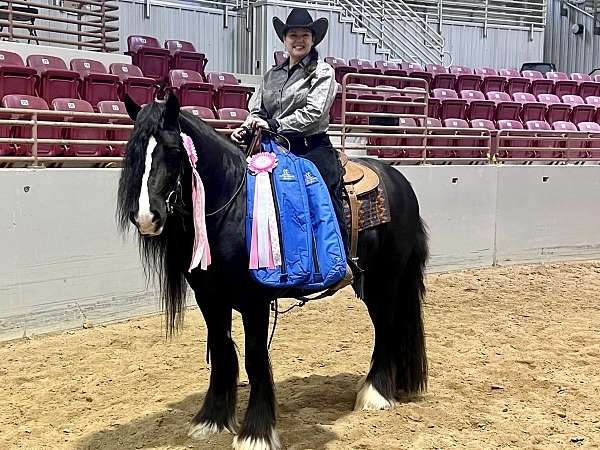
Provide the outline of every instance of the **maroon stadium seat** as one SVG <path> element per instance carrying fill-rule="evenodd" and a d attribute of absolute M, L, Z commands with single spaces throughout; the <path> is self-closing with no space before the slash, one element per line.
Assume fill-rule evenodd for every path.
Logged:
<path fill-rule="evenodd" d="M 422 151 L 415 149 L 405 149 L 406 146 L 423 146 L 423 139 L 419 138 L 408 138 L 392 136 L 387 136 L 376 139 L 377 145 L 381 145 L 383 148 L 375 149 L 378 156 L 383 157 L 403 158 L 412 157 L 422 157 Z M 400 130 L 393 130 L 400 134 L 415 134 L 415 131 L 410 129 L 416 127 L 416 123 L 414 119 L 410 118 L 399 118 L 398 123 Z M 399 148 L 384 148 L 384 146 L 388 146 L 401 147 Z M 372 150 L 371 154 L 375 153 Z"/>
<path fill-rule="evenodd" d="M 536 97 L 530 93 L 513 93 L 513 100 L 521 104 L 521 112 L 520 116 L 522 121 L 524 122 L 532 120 L 545 120 L 546 114 L 546 106 L 544 103 L 538 102 Z"/>
<path fill-rule="evenodd" d="M 342 96 L 341 87 L 338 83 L 338 90 L 335 97 L 333 104 L 330 110 L 330 119 L 331 123 L 342 123 Z M 346 99 L 357 99 L 357 94 L 352 92 L 346 92 Z M 347 111 L 352 111 L 354 104 L 352 103 L 347 103 Z M 347 121 L 351 121 L 349 116 Z"/>
<path fill-rule="evenodd" d="M 599 139 L 594 141 L 590 140 L 587 147 L 589 154 L 588 156 L 594 158 L 600 158 L 600 124 L 593 122 L 583 122 L 578 124 L 579 131 L 584 131 L 588 133 L 592 136 Z"/>
<path fill-rule="evenodd" d="M 433 74 L 433 83 L 431 89 L 449 89 L 456 90 L 456 75 L 448 72 L 444 66 L 437 64 L 427 64 L 426 67 L 427 72 Z"/>
<path fill-rule="evenodd" d="M 482 119 L 492 120 L 495 116 L 495 102 L 490 100 L 486 100 L 484 95 L 481 91 L 469 90 L 463 90 L 461 93 L 461 98 L 466 100 L 468 104 L 468 109 L 467 116 L 469 120 Z"/>
<path fill-rule="evenodd" d="M 579 86 L 577 81 L 571 80 L 569 78 L 565 73 L 561 72 L 546 72 L 546 78 L 550 80 L 554 81 L 554 92 L 560 99 L 565 95 L 577 95 Z"/>
<path fill-rule="evenodd" d="M 181 108 L 184 111 L 190 112 L 191 114 L 200 118 L 201 119 L 205 119 L 209 120 L 211 119 L 215 119 L 215 116 L 213 110 L 209 108 L 201 106 L 185 106 Z"/>
<path fill-rule="evenodd" d="M 531 147 L 531 149 L 525 150 L 503 150 L 499 151 L 499 156 L 505 158 L 531 158 L 535 156 L 535 153 L 533 149 L 533 141 L 532 141 L 525 137 L 517 137 L 513 138 L 507 139 L 502 142 L 498 141 L 498 145 L 504 147 Z M 523 126 L 520 121 L 512 120 L 498 120 L 498 130 L 523 130 Z"/>
<path fill-rule="evenodd" d="M 399 68 L 397 63 L 383 60 L 378 60 L 374 62 L 374 66 L 377 68 L 381 69 L 384 74 L 388 70 L 398 70 Z"/>
<path fill-rule="evenodd" d="M 420 64 L 416 63 L 408 62 L 404 62 L 400 64 L 400 69 L 405 70 L 408 75 L 413 72 L 416 71 L 424 71 L 423 67 Z"/>
<path fill-rule="evenodd" d="M 490 100 L 495 102 L 496 106 L 496 114 L 495 119 L 496 121 L 505 120 L 519 120 L 519 116 L 521 109 L 520 103 L 512 101 L 509 95 L 505 92 L 488 92 L 486 97 Z"/>
<path fill-rule="evenodd" d="M 534 148 L 535 157 L 554 158 L 559 158 L 562 156 L 562 152 L 558 150 L 556 151 L 544 150 L 540 151 L 539 148 L 543 147 L 548 148 L 555 148 L 559 147 L 559 141 L 554 139 L 546 139 L 542 140 L 538 139 L 534 141 L 535 150 Z M 525 129 L 533 131 L 551 131 L 552 129 L 551 125 L 545 121 L 529 121 L 525 123 Z M 545 134 L 541 133 L 535 135 L 539 137 Z M 550 136 L 544 135 L 548 138 Z"/>
<path fill-rule="evenodd" d="M 481 77 L 479 75 L 475 75 L 473 69 L 464 66 L 454 65 L 449 67 L 450 73 L 457 75 L 456 90 L 459 92 L 463 90 L 480 90 L 481 81 Z"/>
<path fill-rule="evenodd" d="M 481 133 L 477 131 L 473 131 L 466 120 L 460 119 L 444 119 L 444 127 L 457 129 L 454 133 L 455 136 L 468 136 L 481 135 Z M 487 148 L 478 149 L 474 148 L 470 149 L 461 149 L 453 148 L 452 151 L 454 157 L 461 158 L 483 158 L 487 152 Z M 462 139 L 453 139 L 453 147 L 476 147 L 482 144 L 480 140 L 468 138 Z"/>
<path fill-rule="evenodd" d="M 63 139 L 84 140 L 106 140 L 106 131 L 102 128 L 74 128 L 64 127 L 61 132 Z M 68 112 L 77 112 L 94 113 L 92 106 L 87 101 L 78 99 L 56 98 L 52 101 L 52 106 L 55 111 Z M 105 156 L 109 154 L 109 150 L 106 145 L 94 144 L 68 144 L 65 153 L 70 156 Z M 64 120 L 67 123 L 106 123 L 105 119 L 90 117 L 76 117 L 66 116 Z"/>
<path fill-rule="evenodd" d="M 222 108 L 217 111 L 217 116 L 219 120 L 225 120 L 231 122 L 228 126 L 229 128 L 233 127 L 236 128 L 240 126 L 240 122 L 242 122 L 246 119 L 249 114 L 247 110 L 243 109 L 235 108 Z"/>
<path fill-rule="evenodd" d="M 140 69 L 136 66 L 130 64 L 114 63 L 110 67 L 111 73 L 116 75 L 120 78 L 119 99 L 124 102 L 125 94 L 129 95 L 137 104 L 143 105 L 154 101 L 159 86 L 153 78 L 144 77 Z"/>
<path fill-rule="evenodd" d="M 552 125 L 553 130 L 565 132 L 564 138 L 568 140 L 561 146 L 564 148 L 565 156 L 572 158 L 584 158 L 588 155 L 585 149 L 586 142 L 582 139 L 568 139 L 567 134 L 573 136 L 573 132 L 575 132 L 575 136 L 581 135 L 583 137 L 584 133 L 579 133 L 576 125 L 572 122 L 558 121 Z"/>
<path fill-rule="evenodd" d="M 342 84 L 343 78 L 347 73 L 357 73 L 357 69 L 347 65 L 344 59 L 332 57 L 326 57 L 325 62 L 329 64 L 334 68 L 335 74 L 335 78 L 338 83 Z"/>
<path fill-rule="evenodd" d="M 172 70 L 176 69 L 191 70 L 198 72 L 204 77 L 205 75 L 205 68 L 208 61 L 205 54 L 197 52 L 193 44 L 187 41 L 175 40 L 167 40 L 165 43 L 165 48 L 169 50 L 170 54 L 169 69 Z"/>
<path fill-rule="evenodd" d="M 230 73 L 212 72 L 208 74 L 208 82 L 211 83 L 215 91 L 214 100 L 215 109 L 232 108 L 247 109 L 248 95 L 249 90 L 245 87 L 240 85 L 236 77 Z"/>
<path fill-rule="evenodd" d="M 427 154 L 429 158 L 449 158 L 453 156 L 451 148 L 453 144 L 449 139 L 440 137 L 438 138 L 434 136 L 439 135 L 448 135 L 448 130 L 442 127 L 442 124 L 440 120 L 436 118 L 428 118 L 425 120 L 420 120 L 423 127 L 426 121 L 429 138 L 427 142 L 428 147 L 436 147 L 433 149 L 428 149 Z"/>
<path fill-rule="evenodd" d="M 15 94 L 17 95 L 6 95 L 2 101 L 2 106 L 6 108 L 16 109 L 43 110 L 49 110 L 47 103 L 41 98 L 33 96 Z M 63 149 L 59 145 L 53 144 L 38 144 L 38 155 L 43 156 L 57 156 L 63 154 Z M 43 139 L 60 139 L 59 128 L 55 127 L 38 126 L 38 138 Z M 32 137 L 32 127 L 24 125 L 16 125 L 11 127 L 11 136 L 17 138 L 22 138 L 26 139 Z M 17 155 L 31 155 L 31 144 L 17 144 L 14 153 Z M 37 121 L 60 121 L 61 119 L 53 115 L 46 115 L 40 114 Z M 29 120 L 32 116 L 25 113 L 23 114 L 12 114 L 11 119 Z"/>
<path fill-rule="evenodd" d="M 496 126 L 494 122 L 490 120 L 480 119 L 476 119 L 471 122 L 471 127 L 478 129 L 486 129 L 490 132 L 491 138 L 491 149 L 492 154 L 496 154 L 497 142 L 495 138 L 497 134 L 497 130 Z M 484 140 L 478 142 L 477 146 L 485 147 L 488 143 Z"/>
<path fill-rule="evenodd" d="M 118 100 L 119 77 L 112 74 L 108 74 L 104 65 L 98 61 L 86 59 L 73 59 L 70 64 L 71 69 L 79 74 L 82 80 L 80 84 L 80 96 L 91 104 L 96 106 L 100 101 L 109 100 Z"/>
<path fill-rule="evenodd" d="M 500 76 L 496 70 L 494 69 L 484 67 L 482 68 L 475 68 L 475 74 L 481 76 L 482 80 L 480 88 L 483 93 L 495 91 L 505 91 L 506 77 Z"/>
<path fill-rule="evenodd" d="M 78 98 L 78 87 L 80 78 L 78 73 L 67 69 L 65 62 L 60 58 L 54 56 L 42 55 L 31 55 L 27 57 L 27 65 L 36 70 L 40 78 L 37 90 L 39 95 L 49 104 L 55 98 L 59 97 Z"/>
<path fill-rule="evenodd" d="M 407 75 L 411 78 L 413 78 L 420 79 L 426 81 L 430 91 L 433 84 L 434 76 L 433 74 L 425 71 L 418 71 L 416 70 L 411 72 Z M 422 87 L 422 83 L 421 85 L 417 85 Z"/>
<path fill-rule="evenodd" d="M 592 105 L 586 104 L 583 99 L 579 96 L 575 95 L 564 95 L 562 98 L 562 102 L 571 106 L 572 110 L 570 121 L 576 124 L 583 122 L 590 122 L 594 119 L 596 112 L 596 107 Z"/>
<path fill-rule="evenodd" d="M 287 52 L 285 51 L 276 51 L 275 50 L 274 55 L 275 66 L 277 66 L 281 65 L 286 61 L 289 56 Z"/>
<path fill-rule="evenodd" d="M 176 69 L 169 72 L 169 90 L 177 94 L 179 101 L 182 106 L 201 106 L 213 108 L 213 85 L 204 81 L 202 77 L 198 72 Z"/>
<path fill-rule="evenodd" d="M 0 99 L 9 94 L 35 95 L 35 87 L 37 79 L 37 72 L 34 68 L 25 67 L 23 61 L 19 55 L 15 53 L 6 51 L 0 51 Z"/>
<path fill-rule="evenodd" d="M 593 81 L 590 75 L 583 73 L 571 73 L 571 79 L 577 82 L 579 86 L 578 91 L 578 95 L 585 99 L 590 96 L 598 96 L 600 93 L 600 83 Z"/>
<path fill-rule="evenodd" d="M 455 118 L 462 119 L 466 117 L 467 101 L 459 98 L 456 92 L 452 90 L 442 89 L 434 89 L 433 96 L 441 101 L 441 106 L 439 116 L 441 120 L 449 118 Z"/>
<path fill-rule="evenodd" d="M 100 113 L 107 114 L 118 114 L 127 116 L 127 112 L 124 103 L 119 101 L 102 101 L 98 103 L 97 108 Z M 121 129 L 119 130 L 107 130 L 107 136 L 108 140 L 123 141 L 128 141 L 131 133 L 131 131 L 126 129 Z M 115 145 L 116 146 L 111 146 L 110 151 L 111 156 L 124 156 L 125 152 L 125 146 Z M 115 124 L 132 124 L 131 120 L 127 117 L 122 119 L 110 119 L 108 123 Z"/>
<path fill-rule="evenodd" d="M 353 67 L 357 69 L 359 73 L 378 75 L 381 75 L 383 72 L 380 68 L 374 67 L 370 61 L 366 59 L 360 59 L 354 58 L 356 59 L 350 59 L 348 63 L 351 67 Z M 375 86 L 379 80 L 374 79 L 367 85 L 371 85 Z"/>
<path fill-rule="evenodd" d="M 533 70 L 526 70 L 522 72 L 523 77 L 529 79 L 531 84 L 530 88 L 530 92 L 534 95 L 538 96 L 540 94 L 552 94 L 554 90 L 554 81 L 544 78 L 541 72 Z"/>
<path fill-rule="evenodd" d="M 524 77 L 515 69 L 502 69 L 499 71 L 499 75 L 505 77 L 506 79 L 505 91 L 510 95 L 520 92 L 528 92 L 530 87 L 530 80 Z"/>
<path fill-rule="evenodd" d="M 570 117 L 572 110 L 571 106 L 563 103 L 560 100 L 556 95 L 550 94 L 538 94 L 538 100 L 546 105 L 547 109 L 547 113 L 546 115 L 547 121 L 551 124 L 557 121 L 568 121 Z"/>
<path fill-rule="evenodd" d="M 131 56 L 133 64 L 140 68 L 144 76 L 154 79 L 161 84 L 167 76 L 169 69 L 170 51 L 161 47 L 157 39 L 153 37 L 147 36 L 134 35 L 128 37 L 127 41 L 128 47 L 126 54 Z"/>

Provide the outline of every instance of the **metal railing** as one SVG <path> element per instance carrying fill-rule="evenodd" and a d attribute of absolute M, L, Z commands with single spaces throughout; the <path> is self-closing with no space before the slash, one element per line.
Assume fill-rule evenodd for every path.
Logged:
<path fill-rule="evenodd" d="M 40 129 L 47 128 L 75 129 L 80 128 L 108 130 L 133 130 L 133 125 L 128 115 L 98 113 L 53 111 L 49 110 L 30 110 L 6 108 L 2 108 L 3 117 L 10 114 L 14 117 L 10 119 L 0 119 L 0 127 L 15 127 L 22 126 L 31 127 L 31 137 L 6 137 L 0 138 L 0 144 L 8 144 L 13 147 L 12 155 L 0 155 L 0 166 L 9 166 L 19 163 L 23 163 L 32 167 L 44 167 L 44 163 L 51 163 L 61 165 L 65 163 L 79 163 L 84 165 L 111 164 L 121 164 L 123 156 L 112 154 L 117 147 L 124 147 L 128 141 L 112 139 L 98 139 L 40 138 Z M 73 145 L 106 146 L 108 155 L 104 156 L 74 156 L 67 149 Z M 211 119 L 203 121 L 214 127 L 216 131 L 224 135 L 230 135 L 234 128 L 241 125 L 242 121 L 221 120 Z M 54 145 L 62 147 L 65 154 L 55 156 L 40 154 L 39 145 Z M 19 154 L 19 147 L 25 145 L 32 147 L 23 154 Z M 90 119 L 91 122 L 63 120 L 50 120 L 54 117 L 61 119 L 76 119 L 81 120 Z"/>
<path fill-rule="evenodd" d="M 0 5 L 0 38 L 11 41 L 19 40 L 74 46 L 80 49 L 90 49 L 105 52 L 115 52 L 119 51 L 118 27 L 115 23 L 119 20 L 118 13 L 118 6 L 116 1 L 95 0 L 75 0 L 67 2 L 70 6 L 64 6 L 64 3 L 46 2 L 31 0 L 5 0 Z"/>
<path fill-rule="evenodd" d="M 335 0 L 337 6 L 342 7 L 345 13 L 354 20 L 357 26 L 365 29 L 368 37 L 377 40 L 380 47 L 388 49 L 391 53 L 391 59 L 416 60 L 423 63 L 441 63 L 443 58 L 444 38 L 435 30 L 431 27 L 423 17 L 415 12 L 408 3 L 403 0 L 364 0 L 360 2 L 353 0 Z"/>

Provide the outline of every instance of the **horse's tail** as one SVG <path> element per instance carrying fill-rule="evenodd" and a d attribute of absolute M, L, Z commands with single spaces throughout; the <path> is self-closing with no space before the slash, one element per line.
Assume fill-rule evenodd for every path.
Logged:
<path fill-rule="evenodd" d="M 418 393 L 425 390 L 427 386 L 428 369 L 422 311 L 422 304 L 425 294 L 424 273 L 428 255 L 428 238 L 423 221 L 420 217 L 418 220 L 415 243 L 400 280 L 398 298 L 393 302 L 395 345 L 396 388 L 401 392 L 411 394 Z"/>

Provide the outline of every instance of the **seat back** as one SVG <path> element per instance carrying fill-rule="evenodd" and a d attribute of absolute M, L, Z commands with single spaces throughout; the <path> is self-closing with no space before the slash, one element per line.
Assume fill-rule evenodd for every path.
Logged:
<path fill-rule="evenodd" d="M 544 78 L 541 72 L 534 70 L 525 70 L 521 73 L 523 77 L 531 79 L 531 80 L 542 79 Z"/>
<path fill-rule="evenodd" d="M 115 75 L 117 75 L 120 79 L 122 81 L 130 77 L 144 77 L 144 76 L 140 68 L 136 66 L 131 64 L 118 63 L 114 63 L 110 65 L 110 72 Z"/>
<path fill-rule="evenodd" d="M 593 122 L 582 122 L 577 125 L 580 131 L 584 131 L 589 133 L 593 133 L 593 137 L 599 140 L 590 140 L 588 144 L 588 148 L 590 149 L 591 157 L 600 158 L 600 124 Z"/>
<path fill-rule="evenodd" d="M 34 55 L 29 55 L 27 58 L 27 65 L 35 69 L 40 73 L 44 72 L 51 69 L 68 70 L 66 63 L 59 57 L 47 55 L 42 55 L 36 54 Z"/>
<path fill-rule="evenodd" d="M 217 111 L 218 119 L 223 120 L 244 121 L 250 113 L 246 110 L 237 108 L 222 108 Z"/>
<path fill-rule="evenodd" d="M 100 62 L 95 60 L 85 59 L 73 59 L 70 63 L 71 69 L 79 73 L 80 75 L 85 76 L 89 75 L 91 73 L 97 73 L 106 74 L 107 71 L 104 65 Z"/>
<path fill-rule="evenodd" d="M 127 38 L 128 50 L 133 53 L 137 52 L 140 48 L 145 47 L 157 48 L 161 48 L 159 41 L 155 38 L 150 36 L 136 35 L 132 35 Z"/>
<path fill-rule="evenodd" d="M 179 88 L 184 85 L 188 83 L 203 83 L 204 81 L 202 77 L 199 73 L 195 71 L 191 71 L 180 69 L 176 69 L 169 72 L 169 85 L 173 87 Z"/>
<path fill-rule="evenodd" d="M 237 79 L 234 74 L 223 72 L 209 72 L 207 75 L 208 82 L 212 84 L 215 89 L 219 89 L 226 85 L 239 85 L 239 81 Z"/>
<path fill-rule="evenodd" d="M 20 55 L 13 52 L 0 50 L 0 66 L 6 65 L 13 66 L 24 67 L 24 63 Z"/>
<path fill-rule="evenodd" d="M 347 65 L 344 59 L 335 57 L 326 57 L 324 61 L 330 65 L 334 68 L 341 66 L 347 66 Z"/>
<path fill-rule="evenodd" d="M 482 68 L 475 68 L 473 72 L 477 75 L 488 76 L 497 76 L 498 72 L 494 69 L 485 67 L 480 67 Z"/>
<path fill-rule="evenodd" d="M 539 94 L 537 97 L 539 102 L 545 103 L 547 105 L 557 103 L 561 103 L 559 97 L 553 94 Z"/>
<path fill-rule="evenodd" d="M 496 103 L 505 102 L 509 102 L 512 100 L 511 99 L 509 94 L 505 92 L 495 91 L 491 91 L 487 93 L 487 98 L 490 100 L 494 101 Z"/>
<path fill-rule="evenodd" d="M 429 72 L 436 75 L 439 74 L 448 74 L 448 72 L 444 66 L 439 64 L 427 64 L 426 67 L 427 72 Z"/>
<path fill-rule="evenodd" d="M 580 96 L 576 95 L 563 95 L 562 98 L 562 102 L 568 104 L 572 106 L 577 105 L 582 105 L 586 103 L 584 101 Z"/>
<path fill-rule="evenodd" d="M 165 48 L 169 50 L 173 54 L 180 51 L 191 52 L 197 52 L 194 46 L 191 42 L 179 40 L 165 40 Z"/>
<path fill-rule="evenodd" d="M 581 82 L 584 81 L 592 81 L 592 80 L 591 76 L 585 73 L 572 73 L 571 75 L 571 79 L 575 81 Z"/>
<path fill-rule="evenodd" d="M 458 95 L 455 90 L 445 89 L 439 89 L 439 88 L 433 90 L 434 98 L 437 98 L 441 100 L 450 99 L 458 99 Z"/>
<path fill-rule="evenodd" d="M 474 100 L 486 100 L 484 95 L 483 92 L 474 90 L 462 90 L 461 93 L 461 97 L 469 102 L 470 102 Z"/>
<path fill-rule="evenodd" d="M 384 72 L 388 70 L 398 70 L 398 64 L 394 62 L 391 62 L 383 60 L 378 60 L 376 61 L 375 62 L 375 67 L 383 70 Z"/>
<path fill-rule="evenodd" d="M 500 69 L 499 74 L 499 75 L 507 77 L 516 78 L 522 77 L 518 70 L 514 69 Z"/>
<path fill-rule="evenodd" d="M 210 108 L 199 106 L 185 106 L 180 109 L 188 112 L 197 117 L 201 119 L 215 119 L 214 113 Z"/>
<path fill-rule="evenodd" d="M 535 102 L 539 101 L 536 98 L 533 94 L 529 93 L 525 93 L 521 92 L 523 93 L 514 93 L 513 96 L 513 100 L 520 103 Z"/>
<path fill-rule="evenodd" d="M 365 59 L 353 58 L 348 61 L 348 64 L 352 67 L 354 67 L 360 70 L 360 69 L 373 68 L 372 64 L 369 60 Z"/>
<path fill-rule="evenodd" d="M 549 79 L 556 81 L 561 80 L 569 80 L 569 78 L 566 73 L 560 72 L 547 72 L 546 74 L 546 78 Z"/>
<path fill-rule="evenodd" d="M 400 68 L 407 71 L 407 73 L 409 73 L 413 71 L 423 71 L 423 67 L 420 64 L 416 63 L 408 62 L 404 62 L 400 64 Z"/>

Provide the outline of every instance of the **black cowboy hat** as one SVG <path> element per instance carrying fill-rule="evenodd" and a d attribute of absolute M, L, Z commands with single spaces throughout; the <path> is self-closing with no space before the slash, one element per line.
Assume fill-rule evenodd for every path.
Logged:
<path fill-rule="evenodd" d="M 284 24 L 278 17 L 273 17 L 273 24 L 276 32 L 282 43 L 286 34 L 291 28 L 306 28 L 312 31 L 314 38 L 314 46 L 318 45 L 323 39 L 327 32 L 328 26 L 328 20 L 325 18 L 321 18 L 314 21 L 313 20 L 309 12 L 304 8 L 293 8 Z"/>

